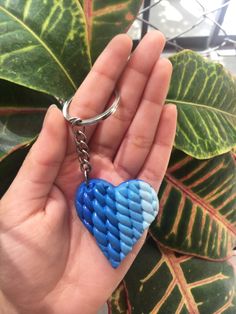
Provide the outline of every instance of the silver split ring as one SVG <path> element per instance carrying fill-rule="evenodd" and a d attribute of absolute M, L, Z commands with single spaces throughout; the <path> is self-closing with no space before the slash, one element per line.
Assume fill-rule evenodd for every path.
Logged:
<path fill-rule="evenodd" d="M 62 110 L 64 118 L 69 122 L 74 125 L 80 126 L 91 125 L 97 123 L 102 120 L 104 120 L 107 118 L 116 111 L 119 105 L 120 101 L 120 96 L 118 92 L 118 91 L 115 90 L 115 99 L 109 108 L 102 113 L 95 116 L 91 118 L 86 119 L 82 119 L 78 117 L 71 117 L 69 113 L 69 107 L 72 101 L 73 97 L 65 102 L 63 105 L 63 109 Z"/>

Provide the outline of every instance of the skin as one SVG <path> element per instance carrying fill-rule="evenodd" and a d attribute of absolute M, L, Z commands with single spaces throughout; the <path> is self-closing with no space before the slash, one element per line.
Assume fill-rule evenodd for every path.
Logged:
<path fill-rule="evenodd" d="M 132 251 L 116 270 L 112 268 L 96 244 L 93 238 L 76 216 L 73 200 L 76 188 L 84 179 L 80 171 L 74 144 L 69 126 L 64 119 L 60 110 L 52 105 L 48 111 L 40 134 L 11 186 L 1 200 L 0 207 L 0 295 L 1 313 L 53 313 L 72 314 L 77 313 L 90 314 L 95 313 L 111 294 L 128 270 L 145 240 L 146 232 L 136 244 Z M 90 175 L 107 180 L 116 185 L 125 180 L 137 178 L 145 180 L 158 190 L 165 174 L 174 139 L 177 113 L 174 105 L 163 105 L 171 76 L 172 67 L 168 60 L 160 57 L 165 41 L 163 35 L 156 31 L 147 34 L 130 57 L 132 42 L 128 35 L 118 35 L 109 43 L 76 93 L 70 108 L 70 115 L 85 118 L 91 117 L 104 110 L 104 106 L 108 101 L 115 87 L 120 91 L 121 103 L 116 113 L 98 125 L 87 128 L 91 158 L 93 169 Z"/>

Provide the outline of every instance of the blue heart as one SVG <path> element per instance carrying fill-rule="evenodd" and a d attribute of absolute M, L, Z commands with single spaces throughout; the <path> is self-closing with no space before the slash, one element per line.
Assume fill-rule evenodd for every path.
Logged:
<path fill-rule="evenodd" d="M 75 203 L 77 213 L 83 223 L 90 232 L 95 238 L 98 245 L 111 264 L 113 268 L 117 268 L 120 263 L 131 250 L 134 245 L 141 236 L 145 229 L 147 229 L 158 213 L 159 203 L 155 190 L 147 183 L 141 180 L 130 180 L 122 183 L 116 187 L 104 180 L 100 179 L 90 179 L 88 185 L 84 182 L 77 188 Z"/>

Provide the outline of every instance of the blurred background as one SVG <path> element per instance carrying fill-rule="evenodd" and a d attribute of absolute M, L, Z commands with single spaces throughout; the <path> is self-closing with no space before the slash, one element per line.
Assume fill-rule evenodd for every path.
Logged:
<path fill-rule="evenodd" d="M 170 55 L 183 49 L 192 49 L 211 59 L 219 62 L 229 69 L 232 73 L 236 74 L 236 0 L 145 0 L 137 18 L 128 32 L 133 39 L 135 44 L 144 36 L 146 32 L 153 29 L 157 29 L 163 32 L 167 39 L 167 44 L 165 48 L 165 54 Z"/>

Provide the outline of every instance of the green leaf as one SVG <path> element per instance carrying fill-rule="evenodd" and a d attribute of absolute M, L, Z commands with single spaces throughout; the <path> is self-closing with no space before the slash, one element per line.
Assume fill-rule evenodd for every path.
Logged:
<path fill-rule="evenodd" d="M 117 288 L 109 299 L 108 301 L 109 313 L 113 313 L 126 314 L 127 312 L 128 306 L 126 298 L 127 297 L 126 294 L 125 288 L 123 282 L 121 282 L 121 283 Z"/>
<path fill-rule="evenodd" d="M 3 116 L 0 116 L 0 140 L 1 144 L 0 151 L 0 161 L 12 152 L 21 147 L 29 144 L 36 135 L 37 135 L 41 128 L 42 120 L 43 122 L 44 113 L 33 113 L 32 111 L 23 114 L 21 113 L 7 114 Z"/>
<path fill-rule="evenodd" d="M 92 60 L 94 61 L 102 51 L 111 38 L 116 34 L 125 32 L 133 22 L 143 1 L 141 0 L 105 0 L 101 1 L 97 0 L 80 0 L 81 4 L 83 7 L 86 20 L 88 38 Z"/>
<path fill-rule="evenodd" d="M 0 0 L 0 78 L 64 99 L 73 95 L 76 89 L 81 83 L 91 68 L 91 54 L 94 61 L 110 39 L 118 33 L 123 32 L 133 21 L 142 0 L 110 0 L 102 1 L 80 0 L 34 0 L 24 1 L 18 0 L 12 1 Z"/>
<path fill-rule="evenodd" d="M 234 302 L 235 286 L 235 276 L 233 268 L 228 262 L 214 262 L 206 261 L 193 257 L 173 253 L 169 250 L 157 245 L 150 237 L 144 245 L 124 279 L 124 283 L 125 289 L 119 288 L 122 293 L 116 291 L 113 296 L 109 301 L 113 314 L 124 313 L 143 314 L 141 313 L 164 314 L 174 314 L 178 313 L 185 314 L 192 313 L 196 314 L 231 313 L 236 313 L 236 306 Z M 124 294 L 126 292 L 127 306 L 126 310 L 119 311 L 117 304 L 123 304 Z"/>
<path fill-rule="evenodd" d="M 0 163 L 0 198 L 2 197 L 14 179 L 24 160 L 31 146 L 31 143 L 24 147 L 21 147 L 15 151 L 12 152 L 7 158 L 3 159 Z"/>
<path fill-rule="evenodd" d="M 82 1 L 84 11 L 78 0 L 12 1 L 0 1 L 0 79 L 0 90 L 0 161 L 19 148 L 29 145 L 39 132 L 46 109 L 55 99 L 42 93 L 35 93 L 32 89 L 56 96 L 58 98 L 66 98 L 72 95 L 87 74 L 91 67 L 91 53 L 94 60 L 111 38 L 119 32 L 123 32 L 133 21 L 141 0 L 115 1 Z M 8 166 L 13 169 L 14 165 L 9 162 Z M 21 87 L 9 82 L 13 82 L 25 87 Z M 7 173 L 6 167 L 3 173 Z"/>
<path fill-rule="evenodd" d="M 40 130 L 44 116 L 48 106 L 52 103 L 55 103 L 55 99 L 52 97 L 6 81 L 0 80 L 0 87 L 1 91 L 0 96 L 0 161 L 7 157 L 11 153 L 21 147 L 26 146 L 35 138 Z"/>
<path fill-rule="evenodd" d="M 174 55 L 170 59 L 173 65 L 173 74 L 167 98 L 167 102 L 176 103 L 178 110 L 178 121 L 177 132 L 175 142 L 175 147 L 198 159 L 205 159 L 211 157 L 230 151 L 236 144 L 236 79 L 220 64 L 205 59 L 198 54 L 187 50 Z"/>
<path fill-rule="evenodd" d="M 204 161 L 195 159 L 178 150 L 174 150 L 171 157 L 170 163 L 159 193 L 160 203 L 160 210 L 157 219 L 151 226 L 151 233 L 153 237 L 164 245 L 177 251 L 195 255 L 208 259 L 222 259 L 232 255 L 234 247 L 236 243 L 236 165 L 233 156 L 229 153 Z"/>
<path fill-rule="evenodd" d="M 62 98 L 70 97 L 84 78 L 91 66 L 90 57 L 87 44 L 86 25 L 83 10 L 78 0 L 44 0 L 24 1 L 18 0 L 12 1 L 0 0 L 0 78 Z"/>
<path fill-rule="evenodd" d="M 229 307 L 224 310 L 223 310 L 222 314 L 235 314 L 236 302 L 236 294 L 235 292 L 234 297 L 232 300 L 232 303 Z"/>
<path fill-rule="evenodd" d="M 0 98 L 0 115 L 3 115 L 6 111 L 11 112 L 22 110 L 23 112 L 28 109 L 28 110 L 35 109 L 35 111 L 45 111 L 48 106 L 53 103 L 58 104 L 58 101 L 53 97 L 24 87 L 4 80 L 0 80 L 0 91 L 1 89 Z"/>

